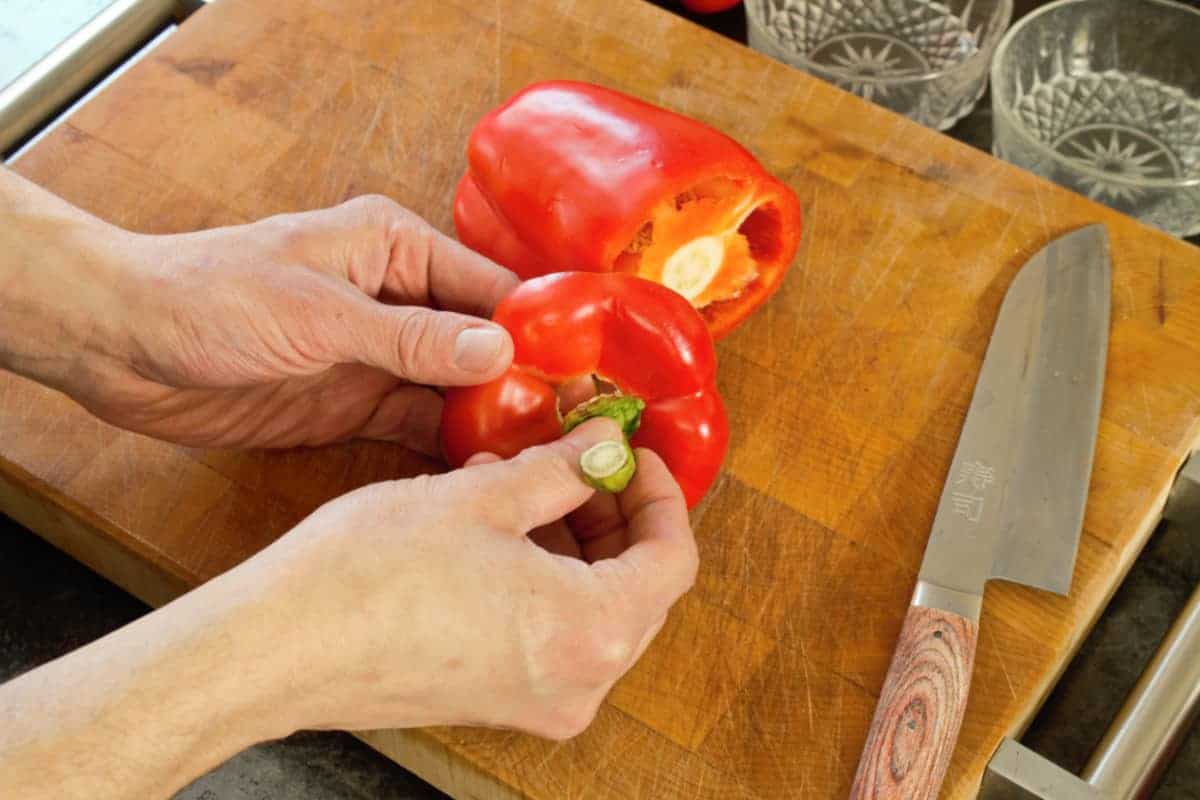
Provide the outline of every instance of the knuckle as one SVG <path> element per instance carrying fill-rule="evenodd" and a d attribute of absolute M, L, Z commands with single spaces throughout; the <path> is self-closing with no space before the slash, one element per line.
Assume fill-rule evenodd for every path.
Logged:
<path fill-rule="evenodd" d="M 534 734 L 562 742 L 581 734 L 593 721 L 608 689 L 625 669 L 634 649 L 611 616 L 597 609 L 597 598 L 589 592 L 579 594 L 577 584 L 573 599 L 550 606 L 540 604 L 523 610 L 523 632 L 528 646 L 526 662 L 531 668 L 530 684 L 537 701 L 529 705 L 522 726 Z"/>
<path fill-rule="evenodd" d="M 594 612 L 577 617 L 570 632 L 564 637 L 560 645 L 560 662 L 564 670 L 569 672 L 570 680 L 577 685 L 594 687 L 606 685 L 619 677 L 627 665 L 632 653 L 633 646 L 622 627 L 608 615 Z"/>
<path fill-rule="evenodd" d="M 555 604 L 554 608 L 540 607 L 527 610 L 525 632 L 532 670 L 531 679 L 534 684 L 553 694 L 569 690 L 594 689 L 608 685 L 623 673 L 633 653 L 633 645 L 616 615 L 597 609 L 591 597 L 577 595 L 576 600 Z"/>
<path fill-rule="evenodd" d="M 367 194 L 350 201 L 360 203 L 360 210 L 367 220 L 387 233 L 386 239 L 391 242 L 398 243 L 406 249 L 416 244 L 423 247 L 423 241 L 426 237 L 428 227 L 418 215 L 385 195 L 377 194 Z"/>
<path fill-rule="evenodd" d="M 408 312 L 399 316 L 396 326 L 394 347 L 401 367 L 410 376 L 419 372 L 427 365 L 434 356 L 437 342 L 437 321 L 434 312 L 422 309 L 412 309 Z"/>
<path fill-rule="evenodd" d="M 601 698 L 587 698 L 579 700 L 572 700 L 561 703 L 547 713 L 538 728 L 539 735 L 555 741 L 566 741 L 583 733 L 590 725 L 595 718 L 601 702 Z"/>
<path fill-rule="evenodd" d="M 365 194 L 346 202 L 355 215 L 364 220 L 372 227 L 382 232 L 385 241 L 407 248 L 414 238 L 418 238 L 424 226 L 417 215 L 387 196 L 380 194 Z"/>
<path fill-rule="evenodd" d="M 373 221 L 386 221 L 396 218 L 401 218 L 406 213 L 402 206 L 387 196 L 376 193 L 370 193 L 355 197 L 346 203 Z"/>
<path fill-rule="evenodd" d="M 587 644 L 587 664 L 591 677 L 599 683 L 605 683 L 618 677 L 627 665 L 632 653 L 633 647 L 624 631 L 609 623 L 596 627 L 590 635 Z"/>
<path fill-rule="evenodd" d="M 437 232 L 416 213 L 395 204 L 393 210 L 382 222 L 385 238 L 389 244 L 393 260 L 400 267 L 395 276 L 400 293 L 416 302 L 428 304 L 432 302 L 430 274 L 436 248 L 435 239 Z"/>
<path fill-rule="evenodd" d="M 290 260 L 302 260 L 310 247 L 311 239 L 308 226 L 303 223 L 298 214 L 279 214 L 251 224 L 259 227 L 260 235 L 265 234 L 264 238 L 275 252 Z"/>

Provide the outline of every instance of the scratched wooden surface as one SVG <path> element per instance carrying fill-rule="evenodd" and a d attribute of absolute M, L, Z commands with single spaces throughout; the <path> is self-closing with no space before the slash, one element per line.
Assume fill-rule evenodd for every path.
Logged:
<path fill-rule="evenodd" d="M 1200 252 L 641 3 L 537 0 L 368 2 L 360 0 L 221 1 L 206 9 L 22 159 L 16 169 L 83 207 L 127 227 L 150 232 L 182 231 L 330 204 L 366 191 L 388 194 L 450 230 L 450 200 L 467 132 L 482 112 L 531 80 L 566 77 L 603 82 L 711 122 L 744 142 L 798 191 L 806 211 L 806 235 L 793 272 L 769 307 L 721 345 L 721 387 L 732 415 L 733 444 L 722 479 L 693 516 L 704 560 L 699 579 L 640 664 L 615 688 L 589 732 L 565 745 L 501 731 L 443 729 L 363 734 L 371 744 L 460 798 L 760 798 L 845 796 L 907 603 L 940 490 L 1001 296 L 1020 264 L 1054 235 L 1097 220 L 1110 228 L 1115 264 L 1111 351 L 1091 496 L 1071 595 L 1067 599 L 999 583 L 987 589 L 971 698 L 944 796 L 970 797 L 998 739 L 1024 726 L 1143 543 L 1173 472 L 1196 438 L 1200 393 Z M 160 603 L 249 556 L 323 501 L 361 484 L 436 467 L 395 447 L 363 444 L 278 453 L 196 452 L 129 435 L 96 422 L 65 399 L 8 375 L 0 378 L 0 508 L 151 603 Z"/>

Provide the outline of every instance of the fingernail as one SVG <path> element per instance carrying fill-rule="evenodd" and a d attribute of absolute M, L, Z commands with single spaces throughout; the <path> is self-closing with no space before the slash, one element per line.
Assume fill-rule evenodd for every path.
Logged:
<path fill-rule="evenodd" d="M 505 334 L 495 327 L 477 327 L 463 330 L 456 336 L 454 357 L 457 365 L 462 369 L 469 372 L 484 372 L 491 368 L 503 349 Z"/>

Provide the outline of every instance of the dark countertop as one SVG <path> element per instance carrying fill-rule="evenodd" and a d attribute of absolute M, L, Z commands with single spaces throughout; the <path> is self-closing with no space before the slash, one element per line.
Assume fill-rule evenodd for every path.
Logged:
<path fill-rule="evenodd" d="M 1200 577 L 1200 534 L 1176 528 L 1159 528 L 1023 741 L 1034 749 L 1072 771 L 1079 770 Z M 0 515 L 0 681 L 6 680 L 82 645 L 148 612 L 148 607 L 6 518 Z M 176 796 L 188 800 L 276 800 L 316 797 L 332 800 L 427 800 L 445 796 L 344 732 L 302 732 L 283 740 L 253 747 L 200 779 Z M 1155 796 L 1163 800 L 1200 800 L 1200 737 L 1192 733 Z M 983 150 L 990 145 L 990 112 L 986 96 L 973 112 L 948 133 Z M 741 8 L 703 20 L 708 25 L 733 38 L 745 39 Z M 671 0 L 651 0 L 672 9 Z"/>

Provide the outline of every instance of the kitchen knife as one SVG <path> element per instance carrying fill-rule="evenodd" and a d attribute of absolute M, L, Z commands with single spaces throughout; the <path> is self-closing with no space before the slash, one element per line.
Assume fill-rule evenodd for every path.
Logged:
<path fill-rule="evenodd" d="M 935 517 L 916 587 L 885 679 L 851 791 L 852 799 L 909 800 L 936 798 L 953 750 L 967 701 L 985 582 L 996 577 L 1063 594 L 1069 591 L 1087 494 L 1098 424 L 1108 341 L 1111 271 L 1107 233 L 1101 225 L 1089 225 L 1050 242 L 1021 268 L 1004 297 Z"/>

